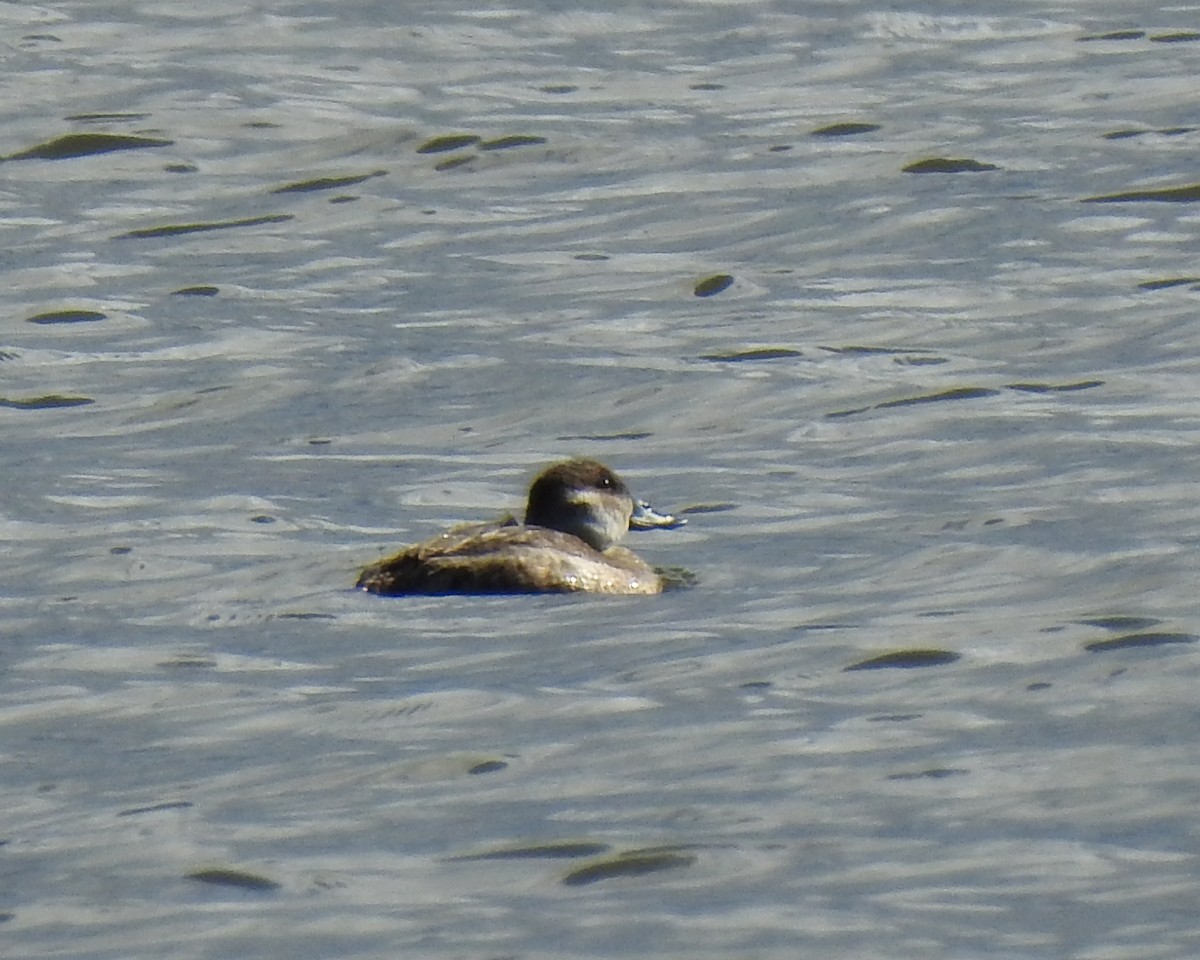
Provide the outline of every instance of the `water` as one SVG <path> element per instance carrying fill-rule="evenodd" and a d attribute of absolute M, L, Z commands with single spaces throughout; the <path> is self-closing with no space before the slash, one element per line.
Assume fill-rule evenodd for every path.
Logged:
<path fill-rule="evenodd" d="M 1195 940 L 1196 534 L 1197 365 L 1194 170 L 1198 9 L 1121 4 L 892 10 L 865 4 L 729 3 L 579 8 L 544 4 L 462 12 L 447 4 L 52 5 L 6 9 L 5 156 L 0 211 L 7 310 L 0 327 L 5 559 L 0 605 L 1 914 L 6 956 L 113 957 L 656 956 L 1190 957 Z M 662 510 L 693 510 L 686 529 L 638 535 L 634 546 L 655 565 L 688 567 L 700 585 L 654 598 L 368 598 L 349 589 L 361 565 L 448 524 L 514 509 L 538 466 L 573 453 L 604 458 Z M 721 274 L 733 285 L 701 298 L 696 287 Z M 931 158 L 962 172 L 903 172 Z"/>

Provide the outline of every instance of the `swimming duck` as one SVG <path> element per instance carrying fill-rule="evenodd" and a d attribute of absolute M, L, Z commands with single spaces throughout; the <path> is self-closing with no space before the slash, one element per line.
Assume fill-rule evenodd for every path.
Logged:
<path fill-rule="evenodd" d="M 627 530 L 679 526 L 687 521 L 658 513 L 643 501 L 635 500 L 620 477 L 606 466 L 592 459 L 576 459 L 551 465 L 535 479 L 529 490 L 524 525 L 509 517 L 506 521 L 459 527 L 409 547 L 394 556 L 366 567 L 357 581 L 356 588 L 382 595 L 570 592 L 610 594 L 657 594 L 663 590 L 663 580 L 644 561 L 618 543 Z"/>

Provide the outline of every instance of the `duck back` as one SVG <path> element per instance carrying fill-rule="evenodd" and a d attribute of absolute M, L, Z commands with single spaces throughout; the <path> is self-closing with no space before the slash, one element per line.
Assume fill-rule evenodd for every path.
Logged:
<path fill-rule="evenodd" d="M 430 594 L 581 592 L 626 595 L 660 594 L 663 585 L 657 574 L 630 550 L 614 545 L 602 553 L 571 534 L 543 527 L 506 523 L 461 527 L 409 547 L 392 557 L 365 568 L 356 584 L 357 588 L 383 595 Z"/>

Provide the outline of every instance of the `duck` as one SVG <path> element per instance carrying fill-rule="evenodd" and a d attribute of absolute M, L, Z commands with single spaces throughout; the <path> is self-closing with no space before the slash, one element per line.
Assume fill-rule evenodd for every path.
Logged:
<path fill-rule="evenodd" d="M 681 527 L 687 520 L 656 512 L 647 502 L 635 499 L 624 481 L 611 469 L 597 460 L 581 458 L 556 463 L 541 471 L 529 488 L 523 524 L 510 517 L 497 522 L 460 526 L 406 548 L 391 557 L 367 566 L 357 579 L 356 588 L 377 595 L 579 593 L 618 595 L 651 595 L 663 592 L 664 579 L 637 555 L 619 543 L 627 530 Z"/>

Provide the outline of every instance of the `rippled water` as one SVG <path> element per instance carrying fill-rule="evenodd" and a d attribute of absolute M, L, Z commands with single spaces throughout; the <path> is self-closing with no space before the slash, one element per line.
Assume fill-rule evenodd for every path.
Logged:
<path fill-rule="evenodd" d="M 1200 430 L 1195 79 L 1200 63 L 1200 8 L 1122 3 L 989 5 L 962 15 L 854 4 L 688 3 L 579 7 L 281 3 L 202 5 L 149 3 L 6 6 L 0 271 L 8 304 L 0 328 L 4 573 L 0 595 L 0 921 L 8 957 L 564 957 L 1191 957 L 1196 939 L 1197 434 Z M 656 598 L 376 598 L 349 589 L 361 565 L 448 524 L 517 508 L 536 468 L 571 453 L 605 458 L 660 509 L 690 512 L 686 529 L 639 535 L 634 546 L 655 565 L 688 568 L 700 583 Z"/>

